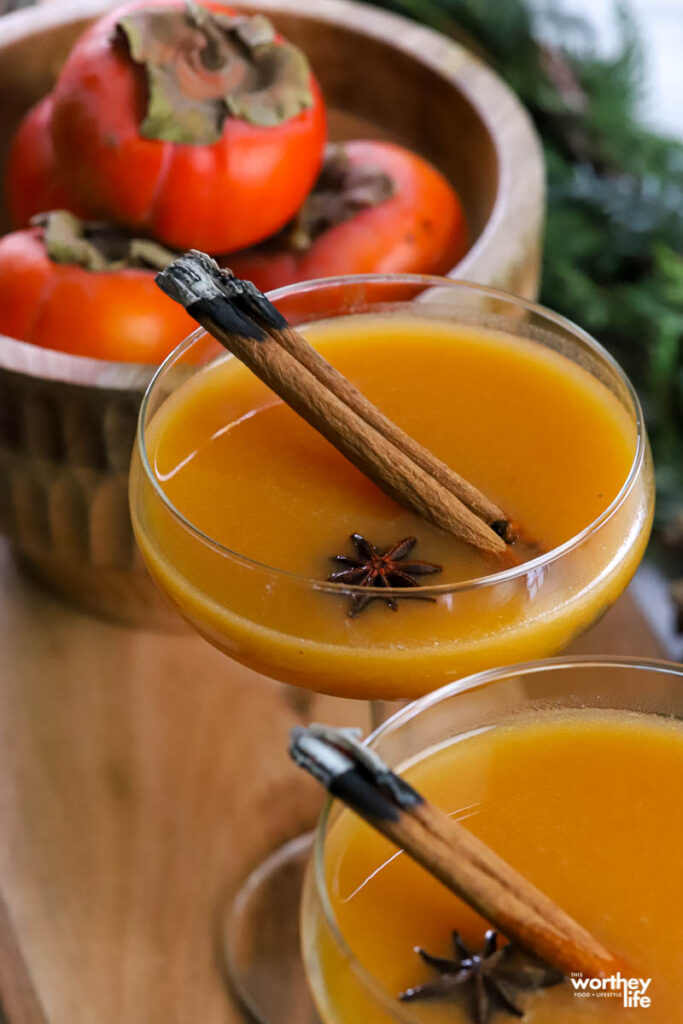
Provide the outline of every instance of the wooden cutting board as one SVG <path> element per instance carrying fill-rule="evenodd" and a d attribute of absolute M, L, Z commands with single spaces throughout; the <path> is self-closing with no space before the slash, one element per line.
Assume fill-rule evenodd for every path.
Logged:
<path fill-rule="evenodd" d="M 0 918 L 0 981 L 10 1024 L 64 1024 L 235 1024 L 242 1019 L 228 996 L 221 970 L 218 935 L 222 911 L 245 872 L 278 844 L 312 825 L 320 803 L 317 787 L 288 763 L 285 752 L 287 730 L 302 715 L 368 727 L 364 705 L 321 697 L 309 698 L 233 665 L 197 637 L 136 631 L 85 617 L 45 593 L 17 572 L 4 545 L 0 547 L 0 890 L 7 907 L 5 926 Z M 576 652 L 661 656 L 661 651 L 627 594 L 598 625 L 572 648 Z M 16 955 L 21 955 L 26 971 L 16 971 Z M 26 987 L 39 1004 L 27 1002 Z"/>

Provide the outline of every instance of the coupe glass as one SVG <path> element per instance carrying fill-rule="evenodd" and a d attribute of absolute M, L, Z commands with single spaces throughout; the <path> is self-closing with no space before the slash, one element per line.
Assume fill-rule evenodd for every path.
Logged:
<path fill-rule="evenodd" d="M 431 585 L 420 591 L 435 602 L 427 606 L 441 640 L 423 633 L 419 641 L 406 643 L 405 616 L 375 616 L 349 624 L 344 612 L 349 595 L 360 588 L 336 585 L 269 566 L 224 546 L 201 531 L 170 503 L 150 464 L 145 440 L 154 418 L 184 382 L 231 356 L 203 330 L 196 331 L 167 358 L 153 379 L 142 403 L 130 484 L 131 515 L 137 540 L 151 574 L 193 629 L 232 658 L 273 679 L 319 692 L 373 701 L 373 723 L 382 720 L 385 700 L 413 699 L 472 672 L 555 653 L 596 620 L 623 591 L 642 557 L 652 521 L 654 480 L 639 401 L 620 367 L 598 343 L 569 321 L 533 303 L 487 288 L 441 278 L 406 275 L 364 275 L 303 283 L 271 293 L 269 298 L 294 326 L 338 317 L 406 312 L 416 318 L 503 331 L 538 342 L 582 366 L 615 394 L 634 424 L 635 445 L 632 463 L 618 494 L 598 518 L 564 544 L 534 560 L 479 579 Z M 251 875 L 237 898 L 227 930 L 229 967 L 235 986 L 254 1017 L 269 1024 L 302 1019 L 300 1007 L 292 993 L 297 983 L 291 957 L 285 954 L 296 940 L 286 931 L 296 919 L 297 873 L 304 869 L 308 846 L 297 841 L 277 853 Z M 275 891 L 290 893 L 291 914 L 280 913 L 283 933 L 271 922 L 264 924 Z M 322 603 L 337 602 L 340 615 L 321 614 L 321 594 L 328 595 Z M 360 591 L 387 597 L 386 589 Z"/>
<path fill-rule="evenodd" d="M 367 739 L 367 745 L 395 768 L 452 739 L 509 724 L 518 714 L 583 709 L 637 712 L 655 716 L 683 718 L 683 665 L 630 659 L 577 657 L 539 661 L 485 672 L 447 686 L 411 704 L 394 715 Z M 337 924 L 327 887 L 325 864 L 326 838 L 344 807 L 328 799 L 317 828 L 313 856 L 305 880 L 301 911 L 302 952 L 309 983 L 323 1024 L 399 1024 L 417 1024 L 424 1021 L 424 1007 L 416 1011 L 385 990 L 354 955 Z"/>

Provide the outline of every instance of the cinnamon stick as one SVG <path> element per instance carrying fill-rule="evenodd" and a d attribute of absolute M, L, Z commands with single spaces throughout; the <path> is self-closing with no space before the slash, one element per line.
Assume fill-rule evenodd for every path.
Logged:
<path fill-rule="evenodd" d="M 252 284 L 237 279 L 204 254 L 193 251 L 176 260 L 157 275 L 157 283 L 172 298 L 182 304 L 197 321 L 390 497 L 430 522 L 487 553 L 515 561 L 507 544 L 513 540 L 508 516 L 480 492 L 397 427 L 356 388 L 323 359 Z"/>
<path fill-rule="evenodd" d="M 513 539 L 509 518 L 504 511 L 470 483 L 399 427 L 385 415 L 354 385 L 322 357 L 299 333 L 288 326 L 277 333 L 281 345 L 315 376 L 319 381 L 370 425 L 376 429 L 418 466 L 449 491 L 496 533 L 510 543 Z"/>
<path fill-rule="evenodd" d="M 567 975 L 573 971 L 591 977 L 611 975 L 623 965 L 587 931 L 477 837 L 424 798 L 359 741 L 356 731 L 316 725 L 294 728 L 289 751 L 295 762 L 313 774 L 325 787 L 454 892 L 520 948 Z"/>

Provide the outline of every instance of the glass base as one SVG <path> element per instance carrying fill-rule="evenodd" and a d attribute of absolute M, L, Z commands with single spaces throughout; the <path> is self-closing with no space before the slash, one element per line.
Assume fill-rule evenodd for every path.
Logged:
<path fill-rule="evenodd" d="M 240 1001 L 257 1024 L 321 1024 L 309 992 L 300 951 L 299 926 L 301 896 L 305 871 L 312 852 L 314 833 L 308 832 L 292 840 L 274 852 L 252 872 L 241 887 L 228 914 L 224 934 L 224 947 L 229 978 Z"/>

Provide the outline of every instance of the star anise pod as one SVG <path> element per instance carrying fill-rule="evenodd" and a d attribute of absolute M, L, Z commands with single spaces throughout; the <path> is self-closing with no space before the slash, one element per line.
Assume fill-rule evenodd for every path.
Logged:
<path fill-rule="evenodd" d="M 350 538 L 358 554 L 357 558 L 345 555 L 335 555 L 332 560 L 346 567 L 328 576 L 328 582 L 341 583 L 363 587 L 407 588 L 421 586 L 416 577 L 441 571 L 441 566 L 434 563 L 404 560 L 417 544 L 416 538 L 411 536 L 402 539 L 383 553 L 359 533 L 353 533 Z M 375 599 L 383 600 L 394 611 L 398 610 L 397 599 L 410 596 L 395 594 L 380 598 L 376 595 L 362 595 L 354 594 L 351 598 L 350 617 L 355 617 Z M 410 595 L 423 600 L 434 600 L 429 597 Z"/>
<path fill-rule="evenodd" d="M 487 930 L 483 949 L 478 953 L 472 952 L 457 932 L 452 933 L 455 955 L 453 959 L 436 957 L 418 947 L 417 951 L 425 963 L 439 972 L 439 977 L 434 981 L 406 990 L 399 995 L 399 999 L 405 1002 L 422 999 L 442 998 L 461 992 L 471 995 L 471 1013 L 474 1024 L 488 1024 L 494 1012 L 500 1010 L 519 1019 L 523 1016 L 523 1011 L 515 1000 L 519 991 L 538 990 L 560 983 L 564 976 L 558 971 L 508 945 L 498 950 L 498 938 L 495 930 Z"/>

